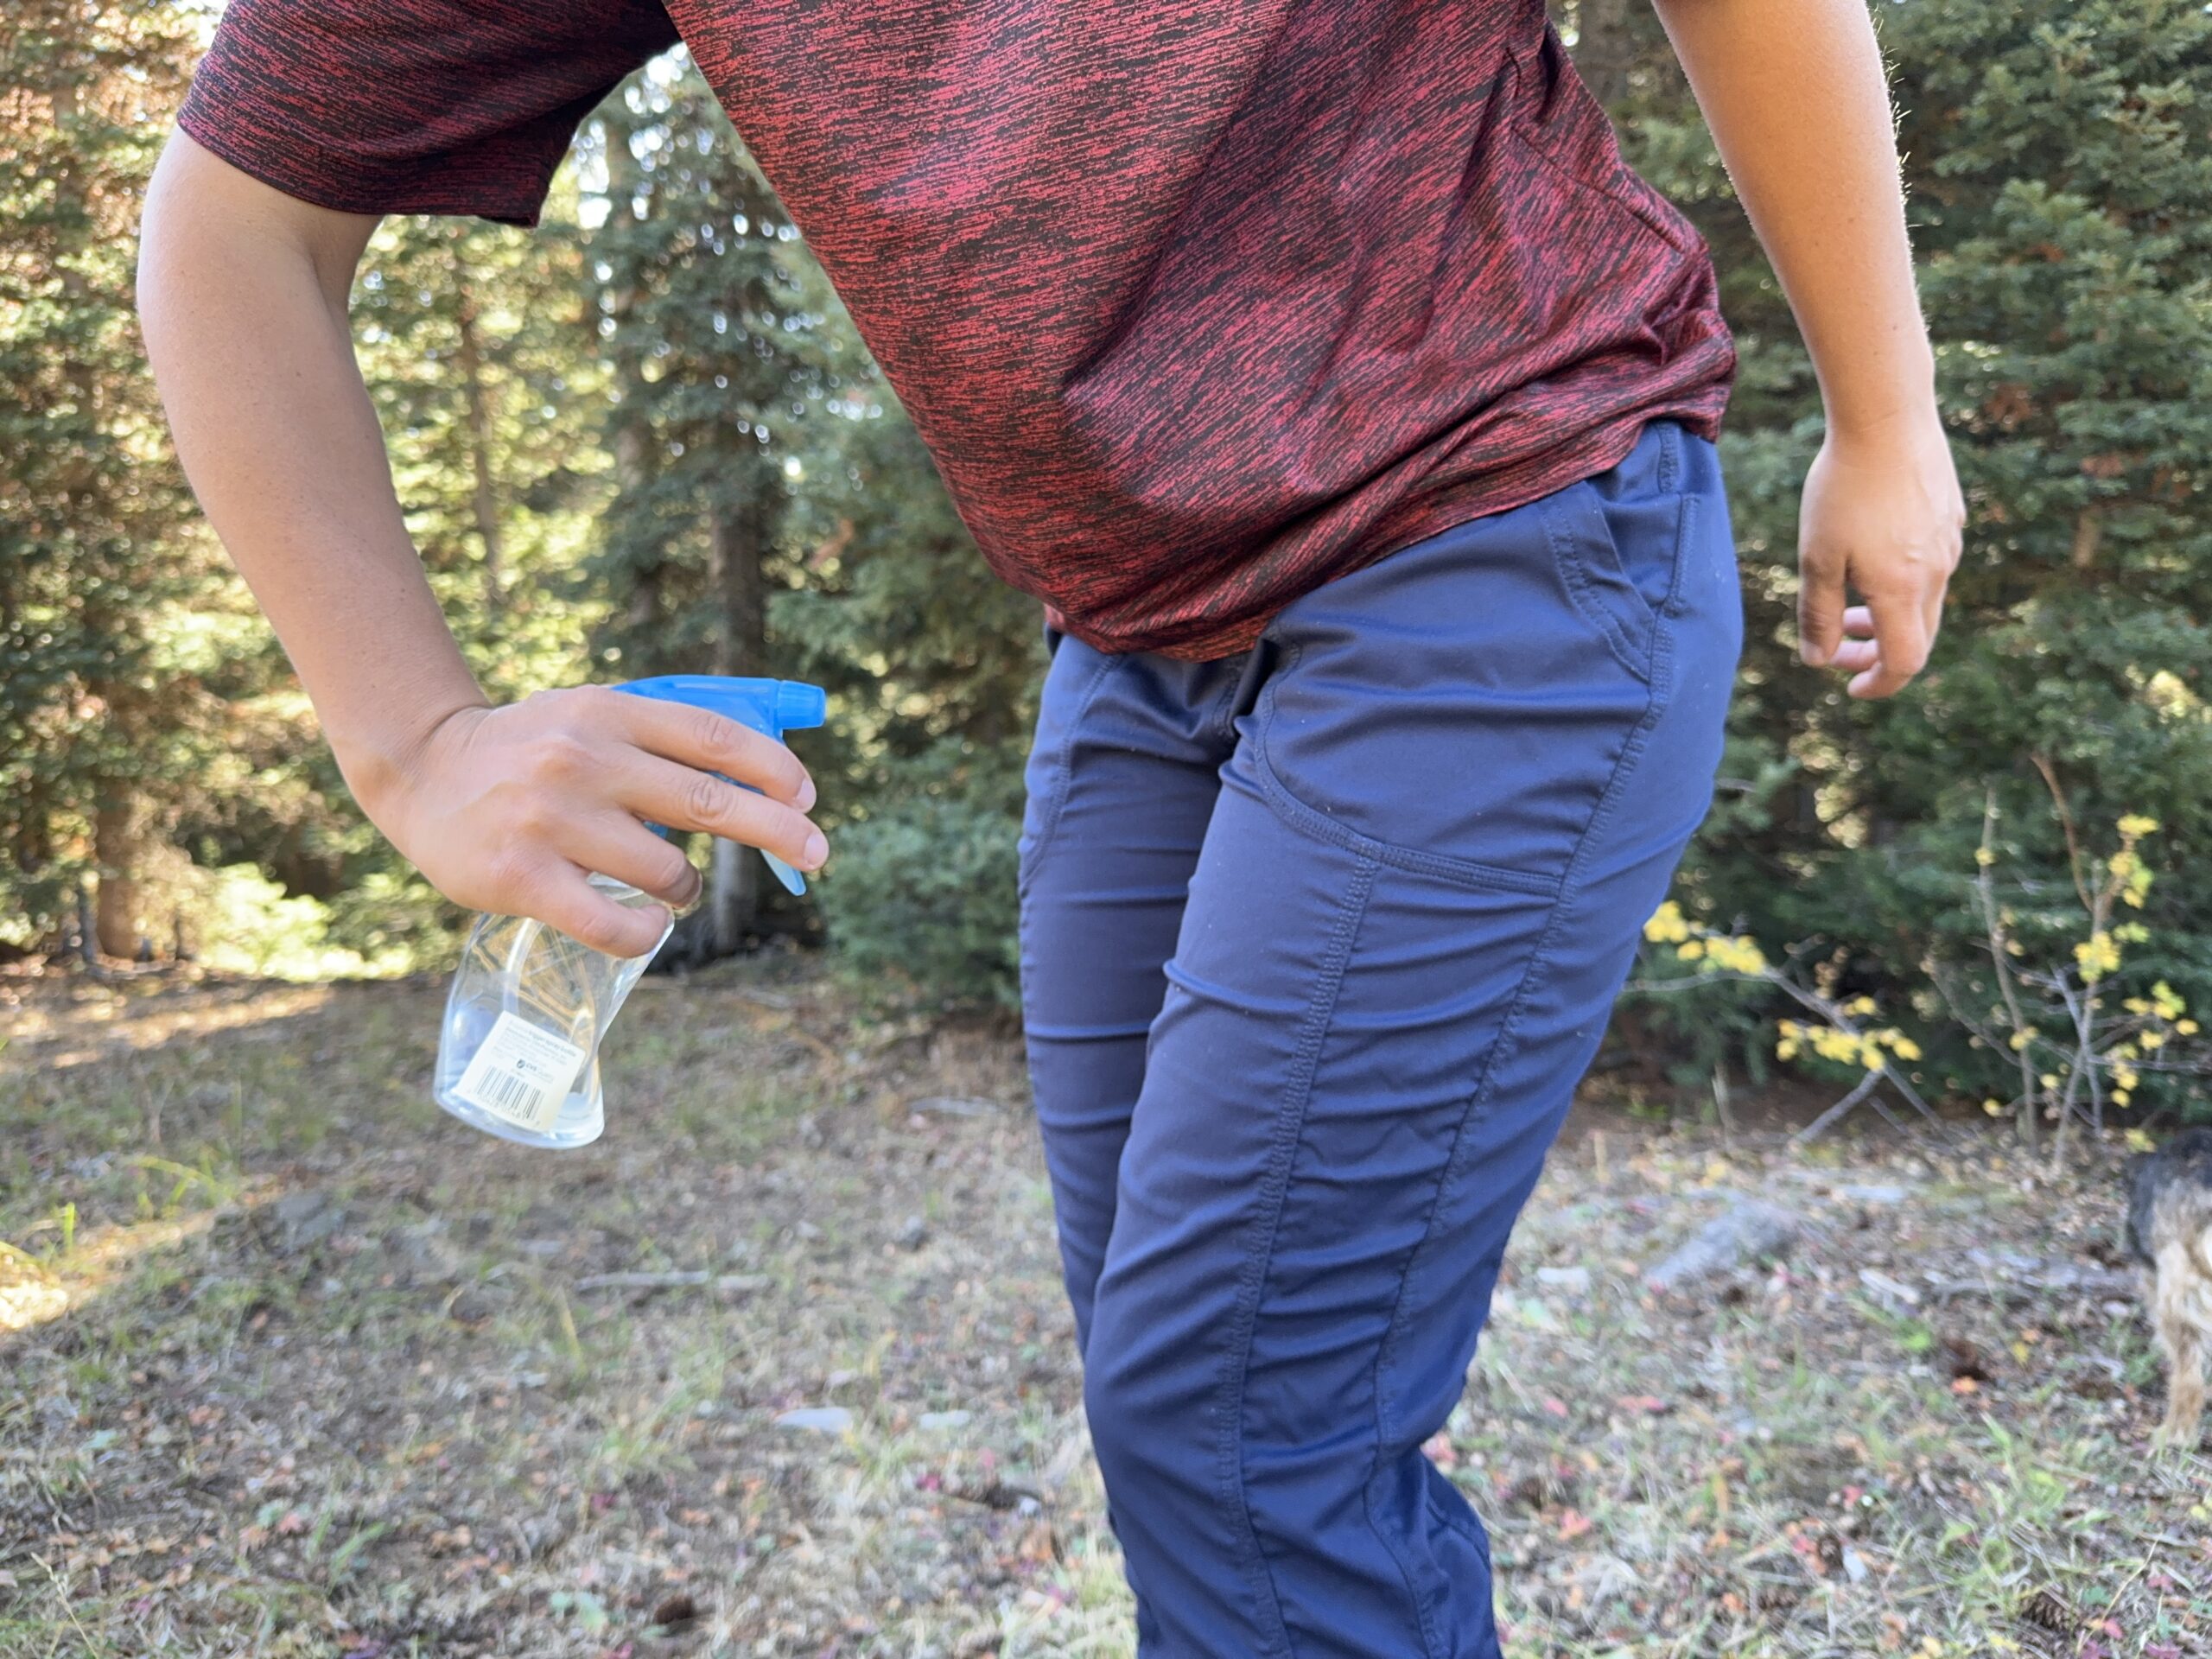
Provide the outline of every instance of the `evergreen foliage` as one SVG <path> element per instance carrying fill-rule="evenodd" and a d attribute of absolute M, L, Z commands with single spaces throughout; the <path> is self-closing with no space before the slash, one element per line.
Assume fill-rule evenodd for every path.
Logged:
<path fill-rule="evenodd" d="M 2212 845 L 2212 16 L 2181 0 L 1886 0 L 1875 14 L 1892 67 L 1923 292 L 1972 519 L 1935 659 L 1904 696 L 1863 703 L 1795 656 L 1796 493 L 1821 431 L 1803 347 L 1649 9 L 1640 0 L 1563 0 L 1560 21 L 1636 166 L 1688 212 L 1713 247 L 1742 366 L 1723 442 L 1751 622 L 1720 796 L 1676 888 L 1684 925 L 1790 945 L 1845 998 L 1872 994 L 1917 1020 L 1927 1092 L 1978 1093 L 2008 1065 L 1947 1020 L 1929 976 L 1971 989 L 1986 958 L 1982 869 L 2028 952 L 2063 958 L 2082 932 L 2076 898 L 2133 814 L 2160 826 L 2128 844 L 2157 879 L 2109 988 L 2120 996 L 2165 982 L 2193 1007 L 2212 1002 L 2212 888 L 2186 878 Z M 1038 603 L 991 577 L 842 307 L 693 69 L 676 53 L 632 79 L 589 121 L 537 232 L 461 220 L 391 219 L 373 241 L 356 294 L 360 351 L 426 569 L 475 667 L 494 694 L 677 671 L 784 674 L 830 688 L 832 725 L 794 740 L 816 771 L 836 851 L 810 903 L 793 905 L 728 860 L 690 956 L 826 922 L 829 946 L 855 976 L 933 1004 L 1014 1001 L 1014 847 L 1042 656 Z M 165 954 L 213 918 L 292 912 L 235 899 L 256 881 L 321 906 L 327 961 L 435 963 L 458 919 L 391 855 L 349 803 L 276 648 L 197 518 L 168 453 L 130 310 L 136 201 L 207 20 L 196 7 L 29 1 L 0 24 L 0 948 L 58 950 L 89 886 L 111 952 Z M 1740 987 L 1727 1004 L 1649 1001 L 1637 1015 L 1701 1073 L 1719 1059 L 1765 1068 L 1771 1007 Z M 2186 1081 L 2152 1075 L 2139 1098 L 2186 1107 Z"/>

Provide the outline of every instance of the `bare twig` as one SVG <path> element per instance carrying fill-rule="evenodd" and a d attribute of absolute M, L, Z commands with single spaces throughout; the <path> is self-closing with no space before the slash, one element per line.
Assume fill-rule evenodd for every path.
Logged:
<path fill-rule="evenodd" d="M 1963 1296 L 1979 1296 L 2002 1302 L 2026 1300 L 2043 1294 L 2066 1292 L 2107 1295 L 2134 1295 L 2139 1289 L 2139 1279 L 2133 1273 L 2121 1269 L 2082 1268 L 2059 1264 L 2043 1270 L 1969 1279 L 1955 1279 L 1931 1282 L 1926 1294 L 1938 1300 Z"/>
<path fill-rule="evenodd" d="M 2026 1030 L 2028 1022 L 2020 1003 L 2010 963 L 2010 935 L 1995 898 L 1993 872 L 1995 861 L 1994 829 L 1998 813 L 1994 785 L 1986 789 L 1983 830 L 1979 850 L 1976 887 L 1992 956 L 1993 970 L 2013 1032 Z M 2018 1126 L 2024 1144 L 2032 1152 L 2037 1141 L 2038 1095 L 2031 1058 L 2024 1043 L 2017 1051 L 2023 1081 Z"/>
<path fill-rule="evenodd" d="M 2046 783 L 2069 849 L 2069 867 L 2076 891 L 2084 909 L 2094 912 L 2096 907 L 2083 877 L 2082 853 L 2072 818 L 2065 800 L 2063 790 L 2048 758 L 2039 752 L 2031 751 L 2029 758 Z"/>
<path fill-rule="evenodd" d="M 657 1272 L 646 1271 L 617 1272 L 589 1275 L 575 1281 L 578 1292 L 601 1290 L 653 1291 L 665 1289 L 709 1287 L 721 1294 L 747 1294 L 767 1287 L 772 1281 L 764 1274 L 715 1274 L 702 1270 Z"/>
<path fill-rule="evenodd" d="M 1846 1096 L 1827 1109 L 1817 1118 L 1792 1137 L 1793 1143 L 1801 1146 L 1808 1144 L 1846 1116 L 1872 1092 L 1883 1078 L 1883 1073 L 1869 1071 Z"/>

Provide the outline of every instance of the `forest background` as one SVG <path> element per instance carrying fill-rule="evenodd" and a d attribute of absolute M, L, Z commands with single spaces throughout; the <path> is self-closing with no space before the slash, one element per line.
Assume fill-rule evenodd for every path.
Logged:
<path fill-rule="evenodd" d="M 1713 247 L 1743 365 L 1723 442 L 1750 627 L 1719 791 L 1616 1029 L 1684 1081 L 1800 1065 L 1837 1083 L 1881 1074 L 1900 1098 L 1974 1103 L 2037 1126 L 2120 1111 L 2190 1114 L 2206 1068 L 2191 1009 L 2212 995 L 2212 884 L 2185 879 L 2212 847 L 2212 16 L 2177 0 L 1897 0 L 1877 10 L 1893 78 L 1922 289 L 1971 521 L 1934 661 L 1905 696 L 1864 704 L 1794 658 L 1796 493 L 1821 430 L 1805 352 L 1649 8 L 1632 0 L 1568 0 L 1559 22 L 1637 168 L 1691 215 Z M 830 726 L 801 734 L 836 854 L 812 899 L 793 903 L 735 857 L 664 959 L 677 968 L 788 940 L 881 1000 L 937 1008 L 1014 1004 L 1014 849 L 1042 652 L 1038 604 L 990 576 L 806 245 L 680 52 L 634 76 L 587 121 L 535 232 L 453 219 L 388 219 L 360 270 L 358 342 L 423 563 L 472 664 L 493 696 L 678 671 L 785 675 L 830 688 Z M 278 647 L 196 512 L 169 450 L 133 316 L 134 232 L 143 184 L 213 19 L 206 5 L 27 0 L 0 23 L 0 958 L 95 974 L 189 961 L 200 970 L 308 979 L 437 971 L 466 922 L 400 861 L 352 804 Z"/>

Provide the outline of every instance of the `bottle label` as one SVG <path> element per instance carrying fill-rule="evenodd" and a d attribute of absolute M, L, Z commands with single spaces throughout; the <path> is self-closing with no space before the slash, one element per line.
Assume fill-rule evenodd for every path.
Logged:
<path fill-rule="evenodd" d="M 455 1097 L 493 1116 L 531 1132 L 542 1134 L 551 1128 L 586 1057 L 586 1051 L 509 1012 L 502 1012 L 453 1090 Z"/>

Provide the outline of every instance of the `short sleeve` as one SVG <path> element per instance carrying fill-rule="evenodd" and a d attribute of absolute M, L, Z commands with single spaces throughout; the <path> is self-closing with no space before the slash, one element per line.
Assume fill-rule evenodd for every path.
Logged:
<path fill-rule="evenodd" d="M 549 185 L 582 119 L 625 75 L 679 38 L 658 0 L 229 0 L 178 118 L 181 129 L 216 156 L 284 193 L 337 211 L 470 215 L 524 226 L 536 225 Z"/>

